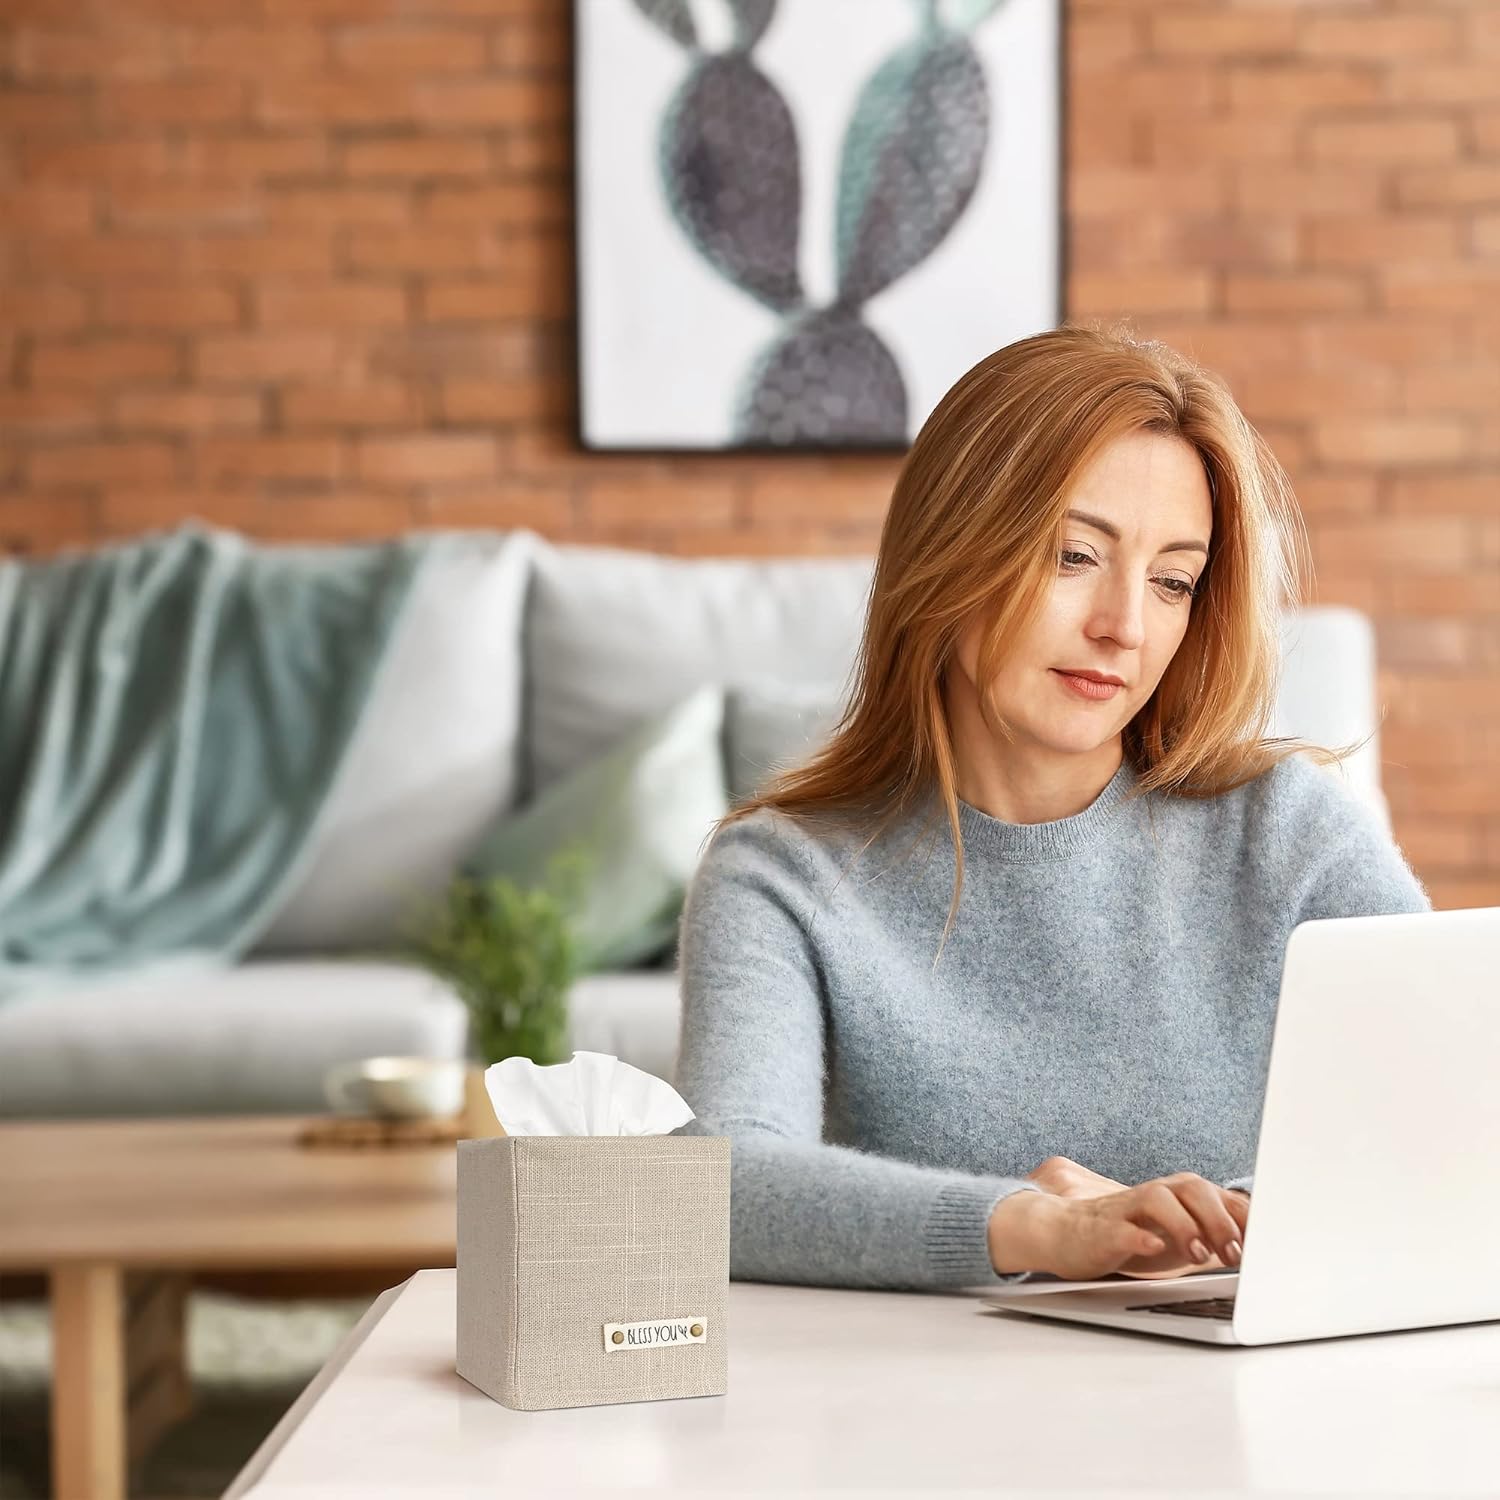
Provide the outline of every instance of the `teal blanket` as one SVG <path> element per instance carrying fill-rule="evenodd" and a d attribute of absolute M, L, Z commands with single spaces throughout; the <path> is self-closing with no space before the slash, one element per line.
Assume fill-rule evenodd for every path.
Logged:
<path fill-rule="evenodd" d="M 0 997 L 34 986 L 85 982 L 151 962 L 229 962 L 242 955 L 273 917 L 349 744 L 417 570 L 429 550 L 423 537 L 344 547 L 262 547 L 234 533 L 193 525 L 105 549 L 36 561 L 0 560 Z"/>

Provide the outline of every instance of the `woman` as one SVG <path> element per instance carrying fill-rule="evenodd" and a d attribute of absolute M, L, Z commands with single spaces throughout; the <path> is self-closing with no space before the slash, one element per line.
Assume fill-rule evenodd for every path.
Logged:
<path fill-rule="evenodd" d="M 1329 767 L 1347 753 L 1264 736 L 1278 684 L 1280 610 L 1294 600 L 1307 545 L 1287 478 L 1219 380 L 1168 348 L 1093 329 L 1062 327 L 1001 349 L 959 379 L 927 420 L 900 471 L 882 536 L 849 706 L 823 750 L 723 820 L 696 870 L 681 924 L 682 1035 L 675 1083 L 698 1117 L 687 1130 L 732 1137 L 732 1275 L 755 1280 L 909 1288 L 1015 1283 L 1038 1271 L 1069 1278 L 1174 1275 L 1238 1262 L 1271 1034 L 1287 937 L 1307 918 L 1432 909 L 1426 893 L 1378 818 Z"/>

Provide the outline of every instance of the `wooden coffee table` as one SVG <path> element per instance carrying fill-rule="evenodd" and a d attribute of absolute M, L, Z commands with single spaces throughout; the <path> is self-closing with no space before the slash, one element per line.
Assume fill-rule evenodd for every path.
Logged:
<path fill-rule="evenodd" d="M 124 1500 L 129 1461 L 187 1409 L 190 1389 L 184 1359 L 183 1322 L 187 1291 L 194 1273 L 383 1272 L 391 1285 L 419 1268 L 455 1264 L 455 1151 L 451 1145 L 348 1148 L 299 1146 L 300 1117 L 17 1122 L 0 1125 L 0 1273 L 43 1272 L 49 1279 L 54 1341 L 52 1413 L 53 1493 L 63 1500 Z"/>

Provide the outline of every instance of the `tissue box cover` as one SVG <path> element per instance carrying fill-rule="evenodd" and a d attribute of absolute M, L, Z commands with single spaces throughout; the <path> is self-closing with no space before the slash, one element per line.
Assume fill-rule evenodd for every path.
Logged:
<path fill-rule="evenodd" d="M 727 1387 L 727 1299 L 729 1275 L 730 1139 L 725 1136 L 520 1136 L 458 1142 L 457 1214 L 457 1373 L 504 1406 L 525 1410 L 724 1394 Z"/>

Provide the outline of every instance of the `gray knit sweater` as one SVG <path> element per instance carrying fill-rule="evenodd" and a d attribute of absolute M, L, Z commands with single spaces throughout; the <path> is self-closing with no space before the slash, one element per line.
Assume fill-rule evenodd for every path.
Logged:
<path fill-rule="evenodd" d="M 901 853 L 923 826 L 915 813 L 842 872 L 862 841 L 849 823 L 815 830 L 765 809 L 725 829 L 700 860 L 681 920 L 679 960 L 683 1010 L 676 1087 L 698 1116 L 676 1133 L 731 1137 L 733 1278 L 857 1287 L 926 1288 L 1011 1284 L 1031 1273 L 996 1274 L 987 1247 L 989 1213 L 1044 1158 L 1058 1153 L 1128 1185 L 1187 1169 L 1223 1185 L 1250 1185 L 1284 951 L 1292 928 L 1308 918 L 1431 910 L 1428 895 L 1376 814 L 1332 771 L 1298 755 L 1231 793 L 1199 802 L 1157 794 L 1125 802 L 1136 777 L 1128 759 L 1094 802 L 1077 815 L 1041 824 L 1010 824 L 960 803 L 967 871 L 961 904 L 937 969 L 932 964 L 951 900 L 955 857 L 945 818 L 907 859 Z"/>

